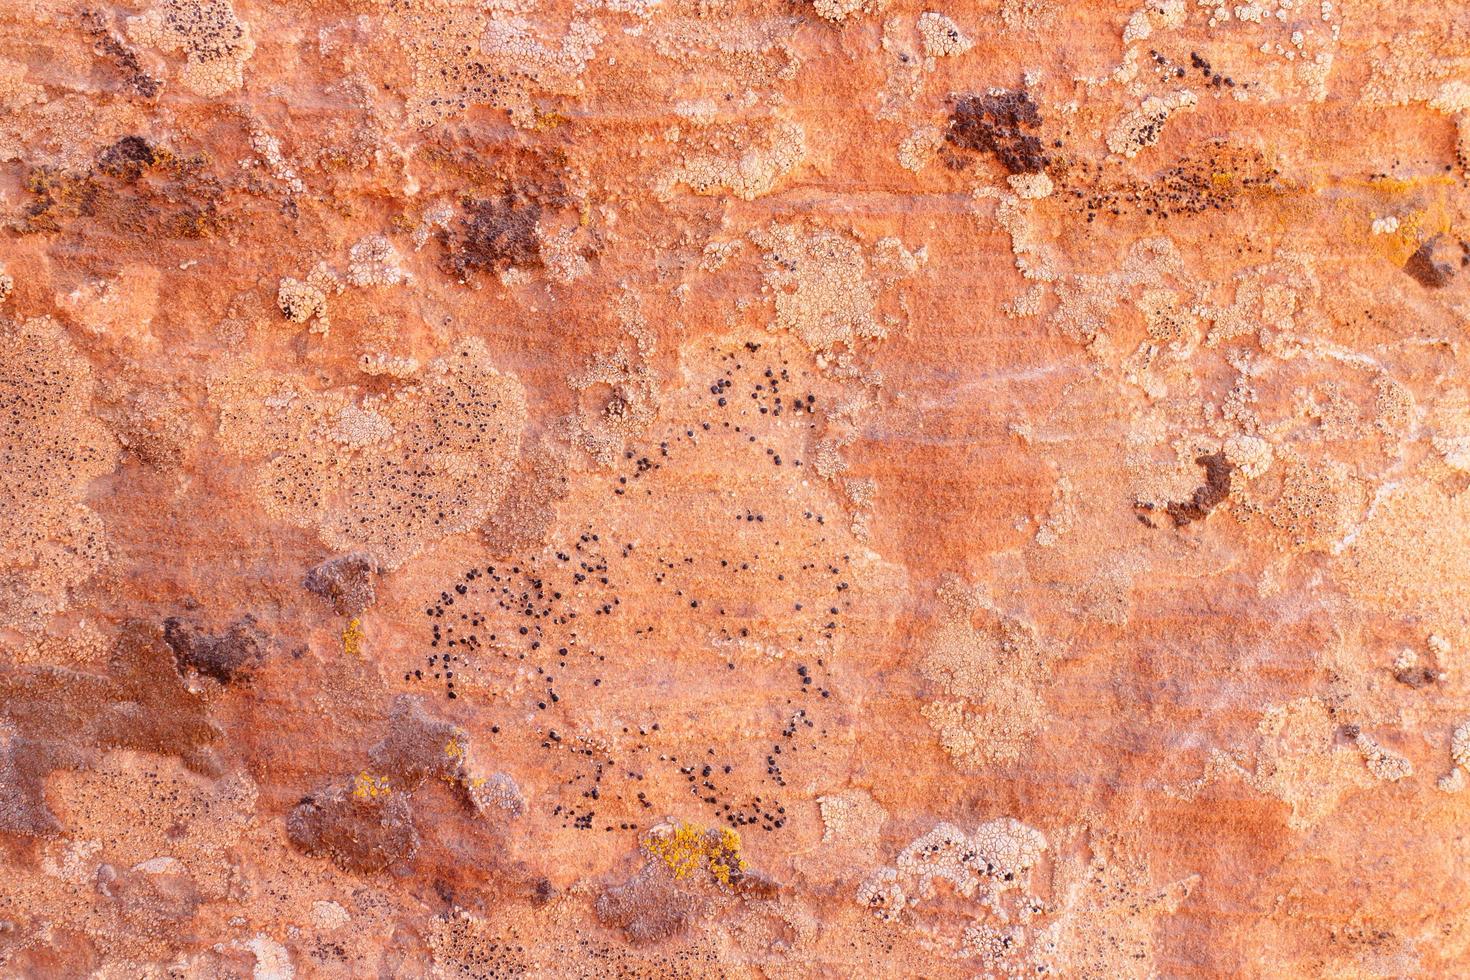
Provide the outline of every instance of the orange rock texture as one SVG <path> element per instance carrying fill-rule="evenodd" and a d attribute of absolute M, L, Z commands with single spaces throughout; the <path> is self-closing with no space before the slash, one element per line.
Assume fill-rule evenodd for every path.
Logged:
<path fill-rule="evenodd" d="M 0 0 L 0 975 L 31 978 L 530 978 L 1449 977 L 1470 973 L 1470 349 L 1470 6 L 1397 0 L 981 0 Z"/>

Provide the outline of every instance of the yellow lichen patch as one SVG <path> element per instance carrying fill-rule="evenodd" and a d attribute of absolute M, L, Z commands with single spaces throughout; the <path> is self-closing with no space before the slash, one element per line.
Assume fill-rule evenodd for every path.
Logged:
<path fill-rule="evenodd" d="M 356 657 L 361 655 L 363 641 L 366 636 L 359 618 L 354 617 L 347 623 L 342 633 L 342 643 L 343 651 L 346 655 Z"/>
<path fill-rule="evenodd" d="M 749 867 L 741 855 L 741 840 L 738 833 L 728 828 L 707 830 L 685 822 L 672 826 L 666 825 L 653 829 L 644 841 L 644 848 L 668 867 L 676 879 L 685 879 L 702 870 L 722 886 L 728 886 Z"/>
<path fill-rule="evenodd" d="M 374 800 L 390 796 L 392 791 L 388 778 L 384 776 L 375 776 L 364 770 L 359 772 L 354 778 L 353 795 L 358 800 Z"/>

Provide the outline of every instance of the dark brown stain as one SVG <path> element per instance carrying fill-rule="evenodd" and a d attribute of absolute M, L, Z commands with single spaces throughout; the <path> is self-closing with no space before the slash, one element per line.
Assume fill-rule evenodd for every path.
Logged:
<path fill-rule="evenodd" d="M 219 768 L 212 749 L 221 733 L 208 716 L 204 699 L 186 688 L 176 669 L 175 655 L 157 626 L 136 621 L 122 627 L 106 674 L 87 673 L 50 665 L 21 667 L 0 672 L 0 716 L 16 732 L 0 749 L 0 796 L 9 802 L 0 808 L 0 831 L 30 834 L 52 833 L 59 829 L 41 794 L 41 783 L 51 770 L 84 766 L 96 753 L 120 747 L 177 757 L 195 771 L 214 776 Z"/>
<path fill-rule="evenodd" d="M 1230 491 L 1232 474 L 1236 468 L 1222 452 L 1198 456 L 1194 462 L 1205 469 L 1205 482 L 1195 490 L 1188 500 L 1168 503 L 1164 509 L 1176 527 L 1182 527 L 1192 522 L 1202 520 L 1216 507 L 1225 501 Z M 1144 513 L 1139 513 L 1139 520 L 1151 527 L 1158 526 Z M 1141 504 L 1139 510 L 1146 512 L 1155 509 L 1153 504 Z"/>
<path fill-rule="evenodd" d="M 24 189 L 34 198 L 22 208 L 13 228 L 24 235 L 72 230 L 83 239 L 94 238 L 108 242 L 106 247 L 87 243 L 83 249 L 115 250 L 115 236 L 156 239 L 197 239 L 209 237 L 223 227 L 224 185 L 208 172 L 208 160 L 201 156 L 184 158 L 137 135 L 127 135 L 100 151 L 93 166 L 77 174 L 46 166 L 32 168 L 23 178 Z"/>
<path fill-rule="evenodd" d="M 461 277 L 471 271 L 498 271 L 511 266 L 539 266 L 541 262 L 535 228 L 542 214 L 541 204 L 510 191 L 497 198 L 469 200 L 464 203 L 465 212 L 458 236 L 449 243 L 448 262 L 454 273 Z"/>
<path fill-rule="evenodd" d="M 174 652 L 176 666 L 181 675 L 191 670 L 227 685 L 248 678 L 258 664 L 264 659 L 269 637 L 256 626 L 254 616 L 247 614 L 218 634 L 209 633 L 190 621 L 173 616 L 164 622 L 164 639 Z"/>
<path fill-rule="evenodd" d="M 358 798 L 343 780 L 330 785 L 307 797 L 292 811 L 287 820 L 287 835 L 292 844 L 307 854 L 328 858 L 344 870 L 367 873 L 381 871 L 399 862 L 409 860 L 419 849 L 419 836 L 413 822 L 409 801 L 403 793 L 387 791 L 387 795 Z"/>
<path fill-rule="evenodd" d="M 62 745 L 15 736 L 0 744 L 0 831 L 28 836 L 43 836 L 53 834 L 62 828 L 47 806 L 44 795 L 45 778 L 50 772 L 77 764 L 77 754 Z"/>
<path fill-rule="evenodd" d="M 1403 271 L 1426 288 L 1438 289 L 1446 287 L 1454 277 L 1456 270 L 1452 264 L 1435 260 L 1435 248 L 1439 240 L 1437 236 L 1424 242 L 1409 258 L 1403 266 Z"/>
<path fill-rule="evenodd" d="M 1395 680 L 1411 688 L 1418 689 L 1438 683 L 1438 673 L 1432 669 L 1421 667 L 1397 669 L 1394 674 Z"/>
<path fill-rule="evenodd" d="M 140 95 L 148 99 L 154 98 L 162 90 L 162 82 L 154 78 L 145 71 L 138 56 L 109 25 L 106 16 L 96 9 L 85 9 L 80 14 L 84 30 L 93 42 L 95 55 L 110 59 L 114 68 L 122 74 L 127 83 Z"/>
<path fill-rule="evenodd" d="M 368 751 L 374 771 L 391 777 L 394 787 L 415 788 L 427 778 L 438 777 L 457 782 L 465 777 L 464 759 L 469 745 L 469 737 L 465 731 L 452 723 L 429 712 L 419 697 L 412 695 L 400 695 L 394 701 L 384 737 Z M 449 751 L 451 744 L 460 747 L 454 752 Z"/>
<path fill-rule="evenodd" d="M 695 897 L 677 888 L 669 871 L 650 862 L 623 883 L 609 886 L 597 898 L 594 909 L 598 919 L 603 925 L 621 930 L 627 939 L 634 944 L 654 943 L 677 935 L 686 929 L 696 910 Z"/>
<path fill-rule="evenodd" d="M 564 155 L 554 148 L 525 146 L 506 139 L 476 139 L 444 133 L 438 142 L 424 151 L 424 158 L 448 185 L 474 187 L 477 191 L 460 199 L 461 214 L 454 227 L 440 232 L 437 237 L 443 249 L 440 262 L 443 272 L 462 280 L 477 272 L 497 272 L 511 266 L 534 268 L 542 264 L 536 229 L 542 219 L 565 210 L 572 204 L 563 175 L 568 167 Z"/>
<path fill-rule="evenodd" d="M 120 139 L 114 144 L 106 148 L 98 157 L 98 169 L 103 173 L 130 183 L 136 182 L 146 169 L 153 167 L 161 159 L 145 138 L 131 134 Z"/>

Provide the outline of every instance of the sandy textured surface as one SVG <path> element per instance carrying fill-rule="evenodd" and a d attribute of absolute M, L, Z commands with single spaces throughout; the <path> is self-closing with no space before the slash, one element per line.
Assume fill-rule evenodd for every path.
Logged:
<path fill-rule="evenodd" d="M 1299 0 L 909 4 L 900 0 L 0 0 L 0 975 L 7 977 L 1428 977 L 1470 973 L 1470 351 L 1470 8 L 1463 3 Z"/>

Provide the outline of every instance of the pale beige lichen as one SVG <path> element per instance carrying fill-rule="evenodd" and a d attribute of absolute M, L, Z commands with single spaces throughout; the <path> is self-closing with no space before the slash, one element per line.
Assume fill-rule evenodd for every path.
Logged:
<path fill-rule="evenodd" d="M 287 319 L 294 323 L 302 324 L 315 317 L 323 324 L 327 323 L 327 296 L 323 290 L 306 282 L 290 277 L 283 277 L 279 283 L 276 300 L 278 308 Z"/>
<path fill-rule="evenodd" d="M 1170 239 L 1154 237 L 1137 241 L 1124 252 L 1121 264 L 1114 271 L 1059 276 L 1055 269 L 1059 259 L 1051 248 L 1028 240 L 1031 231 L 1025 220 L 1024 202 L 1009 203 L 1002 200 L 996 217 L 1012 234 L 1018 266 L 1027 277 L 1054 284 L 1058 302 L 1048 321 L 1076 341 L 1088 346 L 1095 358 L 1104 350 L 1099 339 L 1109 328 L 1119 307 L 1128 299 L 1146 289 L 1160 289 L 1172 283 L 1186 286 L 1193 283 L 1177 247 Z"/>
<path fill-rule="evenodd" d="M 1223 448 L 1229 462 L 1249 479 L 1255 479 L 1265 474 L 1270 468 L 1273 458 L 1273 451 L 1269 442 L 1258 436 L 1237 434 L 1227 439 Z"/>
<path fill-rule="evenodd" d="M 1363 752 L 1353 743 L 1338 741 L 1339 725 L 1320 698 L 1304 697 L 1268 708 L 1261 717 L 1254 746 L 1236 755 L 1247 764 L 1218 749 L 1209 756 L 1204 775 L 1178 794 L 1184 799 L 1193 799 L 1201 790 L 1222 777 L 1233 777 L 1287 805 L 1286 826 L 1297 831 L 1308 831 L 1334 812 L 1349 794 L 1373 785 L 1373 777 L 1364 764 Z M 1394 766 L 1390 761 L 1384 771 L 1391 774 Z"/>
<path fill-rule="evenodd" d="M 507 111 L 514 126 L 533 129 L 545 122 L 536 105 L 538 95 L 578 95 L 583 87 L 582 76 L 605 36 L 595 20 L 575 15 L 559 38 L 548 39 L 540 25 L 502 5 L 486 10 L 472 4 L 399 4 L 388 11 L 383 25 L 402 45 L 413 66 L 414 84 L 407 101 L 411 118 L 422 126 L 439 122 L 478 105 L 489 105 Z"/>
<path fill-rule="evenodd" d="M 700 195 L 731 193 L 744 200 L 750 200 L 770 192 L 802 162 L 808 152 L 804 126 L 795 122 L 778 120 L 764 125 L 739 125 L 715 128 L 703 134 L 695 146 L 680 155 L 679 162 L 656 181 L 655 192 L 662 199 L 668 200 L 677 186 L 684 185 Z"/>
<path fill-rule="evenodd" d="M 818 15 L 831 21 L 840 22 L 856 14 L 871 14 L 880 12 L 887 7 L 889 0 L 813 0 L 813 8 Z"/>
<path fill-rule="evenodd" d="M 370 376 L 381 376 L 399 379 L 410 378 L 419 372 L 421 365 L 417 358 L 391 355 L 384 352 L 364 353 L 358 361 L 359 370 Z"/>
<path fill-rule="evenodd" d="M 287 159 L 280 138 L 269 132 L 259 122 L 251 126 L 250 137 L 251 145 L 274 177 L 283 183 L 293 193 L 299 194 L 305 192 L 305 185 Z"/>
<path fill-rule="evenodd" d="M 1035 537 L 1036 543 L 1042 547 L 1053 547 L 1057 545 L 1061 537 L 1070 532 L 1075 524 L 1077 513 L 1077 506 L 1074 487 L 1067 476 L 1063 475 L 1058 477 L 1053 491 L 1050 509 L 1044 518 L 1040 521 Z"/>
<path fill-rule="evenodd" d="M 1376 494 L 1371 508 L 1337 562 L 1334 573 L 1352 596 L 1392 609 L 1414 608 L 1438 616 L 1458 616 L 1470 597 L 1463 570 L 1470 561 L 1470 495 L 1450 492 L 1433 481 L 1415 481 L 1391 486 Z"/>
<path fill-rule="evenodd" d="M 897 153 L 897 158 L 900 165 L 906 169 L 915 173 L 921 172 L 935 156 L 944 143 L 944 130 L 934 126 L 917 128 L 899 142 Z"/>
<path fill-rule="evenodd" d="M 937 884 L 944 882 L 963 898 L 979 897 L 990 904 L 1007 891 L 1027 889 L 1030 873 L 1048 847 L 1046 836 L 1038 830 L 1009 816 L 983 823 L 971 834 L 953 824 L 943 821 L 905 847 L 897 855 L 892 866 L 881 867 L 869 873 L 856 890 L 856 901 L 882 918 L 892 918 L 906 909 L 913 909 L 938 897 Z"/>
<path fill-rule="evenodd" d="M 1133 842 L 1103 828 L 1088 826 L 1063 830 L 1047 875 L 1030 875 L 1024 886 L 998 892 L 986 889 L 973 899 L 932 903 L 911 899 L 903 888 L 910 883 L 894 868 L 879 869 L 865 881 L 860 895 L 880 919 L 903 918 L 925 936 L 925 946 L 966 961 L 966 974 L 990 977 L 1056 976 L 1101 977 L 1151 977 L 1159 974 L 1158 920 L 1179 910 L 1203 879 L 1194 873 L 1162 885 L 1155 882 L 1147 855 Z"/>
<path fill-rule="evenodd" d="M 721 241 L 710 241 L 704 246 L 699 268 L 703 271 L 710 272 L 717 271 L 725 266 L 730 259 L 740 252 L 744 246 L 744 240 L 739 238 Z"/>
<path fill-rule="evenodd" d="M 1454 730 L 1449 738 L 1450 771 L 1439 778 L 1436 785 L 1442 791 L 1449 793 L 1457 793 L 1462 791 L 1470 780 L 1470 721 L 1465 721 Z"/>
<path fill-rule="evenodd" d="M 931 57 L 954 56 L 963 54 L 971 49 L 974 43 L 950 17 L 936 12 L 923 12 L 918 19 L 917 25 L 926 55 Z"/>
<path fill-rule="evenodd" d="M 1391 782 L 1413 775 L 1413 767 L 1408 759 L 1383 747 L 1376 739 L 1361 730 L 1355 739 L 1355 743 L 1361 753 L 1370 772 L 1378 779 Z"/>
<path fill-rule="evenodd" d="M 27 80 L 28 70 L 25 64 L 5 58 L 0 58 L 0 103 L 13 113 L 29 105 L 44 103 L 47 97 L 43 86 Z"/>
<path fill-rule="evenodd" d="M 1470 82 L 1456 79 L 1442 83 L 1429 102 L 1430 108 L 1451 115 L 1470 111 Z"/>
<path fill-rule="evenodd" d="M 888 817 L 887 811 L 864 790 L 854 789 L 819 797 L 817 801 L 823 825 L 823 844 L 853 847 L 866 847 L 876 843 L 879 833 Z"/>
<path fill-rule="evenodd" d="M 387 441 L 394 435 L 392 423 L 375 409 L 350 404 L 342 407 L 338 414 L 336 425 L 330 432 L 330 439 L 347 447 L 358 448 Z"/>
<path fill-rule="evenodd" d="M 935 58 L 923 54 L 912 21 L 905 17 L 891 16 L 884 20 L 880 42 L 884 55 L 883 64 L 885 76 L 884 84 L 878 95 L 877 119 L 885 121 L 905 119 L 918 103 L 924 91 L 926 77 L 935 65 Z"/>
<path fill-rule="evenodd" d="M 774 294 L 776 314 L 774 328 L 794 333 L 815 351 L 827 351 L 839 344 L 852 347 L 858 340 L 881 338 L 885 332 L 876 315 L 877 293 L 867 273 L 867 263 L 860 245 L 852 239 L 827 230 L 809 230 L 798 224 L 777 224 L 750 234 L 753 241 L 763 249 L 767 267 L 765 282 Z"/>
<path fill-rule="evenodd" d="M 295 970 L 289 950 L 283 945 L 262 932 L 241 944 L 245 948 L 254 956 L 253 980 L 294 980 Z"/>
<path fill-rule="evenodd" d="M 0 431 L 0 500 L 6 501 L 0 530 L 0 625 L 17 625 L 66 608 L 70 592 L 103 567 L 109 559 L 106 530 L 100 517 L 85 502 L 89 482 L 113 469 L 118 444 L 90 412 L 95 383 L 93 370 L 58 324 L 46 317 L 17 322 L 0 321 L 0 410 L 8 422 Z"/>
<path fill-rule="evenodd" d="M 1153 29 L 1146 9 L 1141 9 L 1134 12 L 1125 26 L 1122 37 L 1123 43 L 1127 45 L 1139 40 L 1144 40 L 1151 36 Z"/>
<path fill-rule="evenodd" d="M 1181 90 L 1164 96 L 1150 96 L 1136 109 L 1123 115 L 1107 134 L 1107 143 L 1109 150 L 1126 158 L 1133 158 L 1142 150 L 1157 143 L 1164 125 L 1170 117 L 1176 113 L 1196 106 L 1199 98 L 1190 90 Z"/>
<path fill-rule="evenodd" d="M 1388 44 L 1380 46 L 1380 53 L 1372 61 L 1372 75 L 1363 86 L 1362 99 L 1366 104 L 1376 106 L 1400 106 L 1423 101 L 1441 112 L 1452 114 L 1460 111 L 1464 83 L 1460 81 L 1470 63 L 1462 44 L 1444 44 L 1433 28 L 1416 28 L 1397 33 Z"/>
<path fill-rule="evenodd" d="M 1467 784 L 1467 771 L 1464 767 L 1455 766 L 1450 772 L 1443 775 L 1437 780 L 1436 785 L 1438 789 L 1444 792 L 1453 794 L 1463 791 Z"/>
<path fill-rule="evenodd" d="M 518 817 L 525 812 L 526 802 L 514 779 L 507 774 L 498 772 L 485 776 L 471 775 L 463 780 L 463 786 L 476 812 L 484 816 L 501 816 Z"/>
<path fill-rule="evenodd" d="M 435 539 L 473 529 L 498 502 L 518 455 L 526 413 L 525 394 L 517 380 L 494 369 L 482 342 L 471 339 L 427 367 L 421 380 L 376 403 L 355 406 L 343 393 L 275 395 L 275 408 L 259 413 L 242 410 L 241 401 L 219 386 L 222 433 L 248 451 L 276 451 L 260 472 L 259 491 L 268 510 L 279 517 L 316 530 L 325 542 L 341 551 L 369 551 L 386 568 L 395 568 Z"/>
<path fill-rule="evenodd" d="M 590 264 L 583 253 L 576 229 L 567 228 L 551 232 L 538 228 L 539 253 L 549 278 L 558 283 L 569 284 L 589 274 L 591 270 Z"/>
<path fill-rule="evenodd" d="M 1062 7 L 1056 0 L 1003 0 L 1000 10 L 1002 21 L 1006 28 L 1011 31 L 1036 32 L 1053 21 Z"/>
<path fill-rule="evenodd" d="M 1452 736 L 1450 746 L 1450 752 L 1453 763 L 1462 769 L 1470 770 L 1470 720 L 1456 728 Z"/>
<path fill-rule="evenodd" d="M 1455 390 L 1447 393 L 1435 403 L 1429 413 L 1431 445 L 1449 467 L 1460 472 L 1470 472 L 1470 399 L 1463 391 Z"/>
<path fill-rule="evenodd" d="M 959 767 L 971 769 L 1016 759 L 1044 725 L 1047 714 L 1042 693 L 1060 651 L 1043 642 L 1031 625 L 1000 612 L 982 595 L 955 581 L 946 582 L 938 591 L 939 612 L 937 628 L 927 641 L 927 652 L 919 667 L 920 676 L 935 689 L 920 711 L 937 734 L 941 745 Z"/>
<path fill-rule="evenodd" d="M 240 771 L 215 780 L 191 771 L 176 759 L 130 751 L 113 751 L 90 769 L 56 774 L 47 797 L 63 824 L 80 840 L 107 839 L 109 860 L 129 867 L 167 856 L 185 865 L 198 888 L 206 895 L 223 900 L 235 873 L 226 854 L 246 834 L 253 817 L 259 789 L 250 776 Z M 128 834 L 116 835 L 116 813 L 129 813 Z"/>
<path fill-rule="evenodd" d="M 602 465 L 610 465 L 623 454 L 626 444 L 646 429 L 656 417 L 660 401 L 660 383 L 649 362 L 655 346 L 634 296 L 626 293 L 620 299 L 618 312 L 625 329 L 634 339 L 633 349 L 597 352 L 582 371 L 568 378 L 569 385 L 580 394 L 579 413 L 568 422 L 572 437 Z"/>
<path fill-rule="evenodd" d="M 1185 297 L 1176 289 L 1146 288 L 1141 293 L 1136 304 L 1143 317 L 1150 339 L 1159 343 L 1181 345 L 1193 342 L 1197 333 L 1196 325 L 1198 318 Z"/>
<path fill-rule="evenodd" d="M 317 900 L 312 903 L 310 911 L 312 922 L 315 927 L 324 931 L 334 931 L 347 925 L 351 920 L 351 915 L 344 907 L 335 901 L 325 900 Z"/>
<path fill-rule="evenodd" d="M 910 250 L 899 238 L 889 236 L 876 241 L 872 253 L 872 267 L 880 276 L 885 287 L 890 286 L 919 272 L 928 260 L 928 251 L 926 246 L 922 246 L 916 250 Z"/>
<path fill-rule="evenodd" d="M 397 285 L 408 277 L 402 266 L 402 259 L 393 244 L 384 235 L 370 235 L 355 243 L 350 250 L 347 281 L 357 287 L 376 286 L 384 287 Z M 297 323 L 302 321 L 288 313 Z"/>
<path fill-rule="evenodd" d="M 507 65 L 513 75 L 532 80 L 536 86 L 548 91 L 576 94 L 580 89 L 579 79 L 604 37 L 596 22 L 579 18 L 573 19 L 555 47 L 538 38 L 538 28 L 530 21 L 514 16 L 498 15 L 490 18 L 480 39 L 480 53 L 493 63 Z M 521 94 L 504 103 L 510 111 L 513 121 L 521 125 L 531 124 L 534 119 L 527 94 Z"/>
<path fill-rule="evenodd" d="M 1044 172 L 1032 174 L 1011 174 L 1006 179 L 1018 197 L 1028 200 L 1035 200 L 1048 197 L 1054 192 L 1054 184 L 1050 177 Z"/>
<path fill-rule="evenodd" d="M 1345 539 L 1362 517 L 1369 501 L 1367 488 L 1346 464 L 1334 461 L 1310 462 L 1293 452 L 1279 452 L 1278 457 L 1284 465 L 1281 493 L 1268 510 L 1268 516 L 1275 525 L 1288 533 L 1295 544 L 1314 549 L 1329 549 Z"/>
<path fill-rule="evenodd" d="M 194 93 L 206 97 L 217 97 L 240 88 L 244 81 L 243 68 L 256 49 L 248 25 L 239 19 L 228 0 L 161 0 L 159 5 L 126 21 L 129 38 L 140 44 L 152 45 L 166 52 L 182 51 L 187 61 L 179 73 L 180 81 Z"/>
<path fill-rule="evenodd" d="M 1088 977 L 1159 976 L 1156 933 L 1160 916 L 1175 914 L 1201 883 L 1202 875 L 1190 874 L 1161 886 L 1154 881 L 1147 852 L 1131 842 L 1125 846 L 1116 834 L 1090 827 L 1088 837 L 1091 859 L 1061 862 L 1053 882 L 1055 899 L 1045 912 L 1051 919 L 1032 929 L 1026 939 L 1027 953 L 1015 974 Z M 1008 950 L 1011 961 L 1018 959 Z"/>

